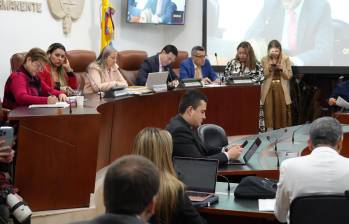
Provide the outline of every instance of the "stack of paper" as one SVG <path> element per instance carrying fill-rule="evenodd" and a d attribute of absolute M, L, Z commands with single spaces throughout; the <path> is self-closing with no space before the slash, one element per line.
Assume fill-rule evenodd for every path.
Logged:
<path fill-rule="evenodd" d="M 69 104 L 66 102 L 58 102 L 54 104 L 35 104 L 31 105 L 28 107 L 29 109 L 34 108 L 64 108 L 69 107 Z"/>
<path fill-rule="evenodd" d="M 263 211 L 270 212 L 274 211 L 275 201 L 275 199 L 259 199 L 258 201 L 259 211 Z"/>

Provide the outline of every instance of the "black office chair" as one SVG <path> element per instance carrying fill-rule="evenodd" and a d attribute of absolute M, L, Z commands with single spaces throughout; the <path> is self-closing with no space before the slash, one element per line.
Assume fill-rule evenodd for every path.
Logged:
<path fill-rule="evenodd" d="M 228 140 L 225 132 L 223 128 L 217 125 L 213 124 L 203 124 L 205 125 L 201 125 L 198 129 L 198 135 L 204 144 L 212 147 L 221 148 L 224 146 L 228 145 Z"/>
<path fill-rule="evenodd" d="M 322 224 L 334 223 L 339 224 L 344 223 L 348 223 L 349 217 L 349 191 L 347 191 L 341 195 L 319 195 L 305 196 L 299 197 L 293 200 L 291 204 L 290 211 L 290 224 L 307 224 L 311 223 Z"/>

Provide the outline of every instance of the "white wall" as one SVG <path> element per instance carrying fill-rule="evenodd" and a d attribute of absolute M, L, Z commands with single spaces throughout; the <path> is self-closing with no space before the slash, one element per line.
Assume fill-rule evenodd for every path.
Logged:
<path fill-rule="evenodd" d="M 39 47 L 46 50 L 49 45 L 54 42 L 59 42 L 65 45 L 67 50 L 80 49 L 92 50 L 98 53 L 100 44 L 99 12 L 101 0 L 85 0 L 84 9 L 81 18 L 73 23 L 71 33 L 67 35 L 63 35 L 62 24 L 62 20 L 58 21 L 50 14 L 46 0 L 31 0 L 42 3 L 42 13 L 34 13 L 11 11 L 0 11 L 0 95 L 2 99 L 4 86 L 7 78 L 10 73 L 10 58 L 13 53 L 27 51 L 33 47 Z M 115 48 L 119 50 L 134 49 L 138 49 L 147 51 L 149 55 L 156 54 L 165 44 L 174 44 L 180 50 L 185 50 L 189 51 L 195 45 L 200 45 L 202 37 L 202 1 L 198 0 L 187 0 L 186 11 L 185 26 L 175 26 L 140 24 L 130 24 L 126 23 L 126 16 L 127 0 L 110 0 L 116 10 L 116 14 L 114 17 L 117 31 L 116 38 L 113 43 Z"/>

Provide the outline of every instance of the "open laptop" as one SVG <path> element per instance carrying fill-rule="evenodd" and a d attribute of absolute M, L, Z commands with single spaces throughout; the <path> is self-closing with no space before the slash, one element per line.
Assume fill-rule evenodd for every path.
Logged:
<path fill-rule="evenodd" d="M 229 165 L 246 165 L 247 163 L 253 155 L 257 150 L 259 146 L 260 146 L 262 142 L 258 136 L 256 139 L 249 148 L 246 152 L 243 157 L 243 161 L 239 160 L 240 159 L 234 160 L 230 160 L 226 163 Z"/>
<path fill-rule="evenodd" d="M 173 162 L 178 178 L 185 184 L 186 188 L 186 192 L 189 198 L 193 202 L 198 202 L 203 201 L 213 196 L 215 192 L 217 172 L 218 168 L 218 160 L 206 159 L 198 158 L 178 157 L 174 157 Z"/>
<path fill-rule="evenodd" d="M 146 83 L 146 87 L 149 89 L 156 91 L 156 90 L 160 90 L 164 91 L 167 90 L 167 85 L 168 71 L 164 71 L 166 72 L 159 72 L 149 73 L 148 76 Z"/>

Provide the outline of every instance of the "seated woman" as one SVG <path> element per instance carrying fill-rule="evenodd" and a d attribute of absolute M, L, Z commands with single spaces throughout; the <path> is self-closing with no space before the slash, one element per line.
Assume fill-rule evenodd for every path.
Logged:
<path fill-rule="evenodd" d="M 260 83 L 264 80 L 263 68 L 261 64 L 257 61 L 254 51 L 250 43 L 245 41 L 239 44 L 237 48 L 237 53 L 235 57 L 235 58 L 228 62 L 226 67 L 225 68 L 224 74 L 225 80 L 228 80 L 235 76 L 245 76 L 249 77 L 254 81 Z"/>
<path fill-rule="evenodd" d="M 160 172 L 160 185 L 155 212 L 155 217 L 152 218 L 151 223 L 163 224 L 164 223 L 169 224 L 184 223 L 192 224 L 207 223 L 199 215 L 195 208 L 192 207 L 191 202 L 185 192 L 184 189 L 183 183 L 177 179 L 175 171 L 172 162 L 172 137 L 168 131 L 155 128 L 145 128 L 136 135 L 133 146 L 133 154 L 141 155 L 152 161 L 158 168 Z"/>
<path fill-rule="evenodd" d="M 48 54 L 49 61 L 43 70 L 39 74 L 41 80 L 46 83 L 50 87 L 62 91 L 67 95 L 73 95 L 75 90 L 77 89 L 77 80 L 73 71 L 66 57 L 66 49 L 62 44 L 58 43 L 53 43 L 55 44 L 50 45 L 47 51 L 47 56 Z"/>
<path fill-rule="evenodd" d="M 113 87 L 120 86 L 127 87 L 128 85 L 126 81 L 123 77 L 119 70 L 119 68 L 116 62 L 117 61 L 118 53 L 115 49 L 110 46 L 106 46 L 102 51 L 95 62 L 91 63 L 88 67 L 88 73 L 85 82 L 84 93 L 94 93 L 102 91 L 107 91 Z"/>
<path fill-rule="evenodd" d="M 59 101 L 67 101 L 67 96 L 62 92 L 49 87 L 44 81 L 43 83 L 37 74 L 44 69 L 45 64 L 49 62 L 46 53 L 42 50 L 38 48 L 33 48 L 27 53 L 23 63 L 21 67 L 10 75 L 6 82 L 5 87 L 3 106 L 4 107 L 9 109 L 13 109 L 19 106 L 27 106 L 33 104 L 53 104 Z"/>

